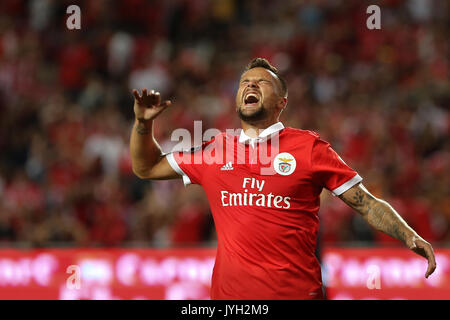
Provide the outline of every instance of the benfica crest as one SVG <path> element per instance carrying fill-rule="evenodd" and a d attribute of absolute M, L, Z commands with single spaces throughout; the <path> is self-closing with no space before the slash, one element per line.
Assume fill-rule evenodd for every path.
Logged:
<path fill-rule="evenodd" d="M 275 157 L 274 162 L 274 169 L 278 174 L 283 175 L 288 175 L 292 174 L 295 170 L 296 166 L 296 161 L 294 157 L 291 154 L 287 153 L 280 153 Z"/>
<path fill-rule="evenodd" d="M 283 158 L 280 158 L 280 161 L 283 161 L 279 163 L 279 170 L 284 173 L 286 173 L 290 171 L 291 169 L 291 165 L 292 164 L 288 163 L 294 159 Z"/>

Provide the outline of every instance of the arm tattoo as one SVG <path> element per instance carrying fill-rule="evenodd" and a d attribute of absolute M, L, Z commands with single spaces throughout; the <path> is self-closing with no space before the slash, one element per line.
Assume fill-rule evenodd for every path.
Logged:
<path fill-rule="evenodd" d="M 136 127 L 136 130 L 138 134 L 142 135 L 146 135 L 150 133 L 150 129 L 147 128 L 144 124 L 140 123 L 138 123 Z"/>
<path fill-rule="evenodd" d="M 360 189 L 356 189 L 355 191 L 351 190 L 349 194 L 344 194 L 339 196 L 345 203 L 354 209 L 359 212 L 364 216 L 368 214 L 369 210 L 370 210 L 372 201 L 376 199 L 369 193 L 367 193 Z"/>
<path fill-rule="evenodd" d="M 362 205 L 364 202 L 364 195 L 362 191 L 358 190 L 358 192 L 357 190 L 354 196 L 353 194 L 353 203 L 355 203 L 357 205 Z"/>
<path fill-rule="evenodd" d="M 367 222 L 372 225 L 376 229 L 385 233 L 399 240 L 404 241 L 406 240 L 405 228 L 407 225 L 405 221 L 401 218 L 389 204 L 382 200 L 375 200 L 371 206 L 370 204 L 367 217 Z"/>
<path fill-rule="evenodd" d="M 404 241 L 407 237 L 407 232 L 412 231 L 407 224 L 397 212 L 385 201 L 374 197 L 362 187 L 362 188 L 357 187 L 349 192 L 339 196 L 344 202 L 354 209 L 359 212 L 366 221 L 366 222 L 379 231 L 381 231 L 399 240 Z"/>

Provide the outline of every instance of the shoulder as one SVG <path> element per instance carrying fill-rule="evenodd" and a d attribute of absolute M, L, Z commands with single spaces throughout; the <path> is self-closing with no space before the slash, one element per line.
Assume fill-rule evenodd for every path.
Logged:
<path fill-rule="evenodd" d="M 320 134 L 314 131 L 310 130 L 305 130 L 287 127 L 285 130 L 288 136 L 290 141 L 293 141 L 296 145 L 301 144 L 305 146 L 309 153 L 312 158 L 316 155 L 329 153 L 330 149 L 332 149 L 331 144 L 327 141 L 321 138 Z"/>
<path fill-rule="evenodd" d="M 227 140 L 236 138 L 232 135 L 228 134 L 225 132 L 221 132 L 207 140 L 202 142 L 202 144 L 194 147 L 190 150 L 192 151 L 192 150 L 196 151 L 200 149 L 210 148 L 212 147 L 213 148 L 218 145 L 223 145 Z"/>
<path fill-rule="evenodd" d="M 322 140 L 323 141 L 320 137 L 319 133 L 316 132 L 311 130 L 306 130 L 289 127 L 287 127 L 282 131 L 287 135 L 295 139 L 300 139 L 304 141 L 308 141 L 312 143 L 314 143 L 318 140 Z"/>
<path fill-rule="evenodd" d="M 228 136 L 225 132 L 219 132 L 214 136 L 209 138 L 209 140 L 207 140 L 203 141 L 202 145 L 204 146 L 208 146 L 208 145 L 216 143 L 224 140 L 228 138 L 229 138 L 229 134 Z"/>

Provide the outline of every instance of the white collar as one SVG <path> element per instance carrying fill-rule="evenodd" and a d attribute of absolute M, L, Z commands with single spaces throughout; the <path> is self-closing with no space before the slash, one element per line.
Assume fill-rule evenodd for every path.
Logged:
<path fill-rule="evenodd" d="M 261 140 L 267 137 L 284 129 L 284 125 L 280 122 L 278 122 L 274 124 L 265 129 L 255 138 L 249 137 L 242 129 L 239 138 L 239 142 L 242 143 L 250 142 L 253 143 L 256 139 L 256 141 Z"/>

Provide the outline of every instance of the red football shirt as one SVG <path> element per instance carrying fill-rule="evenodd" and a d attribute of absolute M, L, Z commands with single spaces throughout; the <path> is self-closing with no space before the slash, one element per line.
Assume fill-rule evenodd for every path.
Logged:
<path fill-rule="evenodd" d="M 322 299 L 322 286 L 320 265 L 315 255 L 316 242 L 319 224 L 318 213 L 322 189 L 326 188 L 336 195 L 340 195 L 363 179 L 341 159 L 328 143 L 322 140 L 316 132 L 285 127 L 279 122 L 264 130 L 257 138 L 250 138 L 242 130 L 239 136 L 223 133 L 199 147 L 186 152 L 174 152 L 167 155 L 167 159 L 175 171 L 182 175 L 185 186 L 191 183 L 202 185 L 208 198 L 215 223 L 218 240 L 217 254 L 212 279 L 211 299 Z"/>

